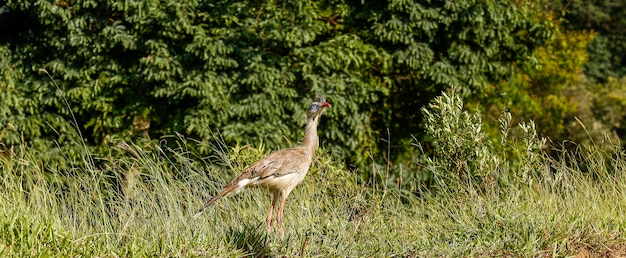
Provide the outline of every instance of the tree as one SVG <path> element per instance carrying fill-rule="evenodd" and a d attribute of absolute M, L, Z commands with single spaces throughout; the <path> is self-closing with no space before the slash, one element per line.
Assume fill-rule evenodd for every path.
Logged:
<path fill-rule="evenodd" d="M 145 1 L 80 2 L 14 1 L 7 5 L 12 13 L 2 16 L 3 24 L 23 24 L 21 28 L 2 27 L 5 36 L 0 42 L 17 73 L 6 75 L 16 86 L 10 96 L 29 101 L 26 106 L 16 102 L 6 108 L 29 112 L 5 112 L 4 123 L 11 122 L 24 133 L 28 142 L 41 138 L 47 141 L 58 141 L 57 137 L 72 130 L 70 112 L 61 97 L 66 97 L 77 119 L 76 125 L 88 143 L 100 146 L 118 138 L 127 139 L 138 136 L 158 137 L 175 132 L 182 132 L 194 138 L 205 140 L 218 131 L 232 144 L 264 141 L 274 147 L 286 145 L 283 136 L 291 142 L 300 140 L 307 104 L 319 92 L 325 93 L 333 104 L 335 112 L 328 112 L 324 127 L 329 133 L 321 135 L 333 141 L 345 157 L 369 148 L 372 130 L 368 120 L 372 105 L 383 88 L 372 87 L 372 79 L 367 75 L 372 63 L 382 63 L 386 57 L 370 45 L 364 44 L 358 35 L 336 35 L 333 27 L 320 17 L 317 5 L 310 0 L 293 3 L 230 1 L 205 2 Z M 64 89 L 56 90 L 48 80 L 37 73 L 40 68 L 46 68 Z M 9 144 L 17 144 L 16 140 L 4 139 Z"/>
<path fill-rule="evenodd" d="M 512 79 L 502 83 L 501 92 L 503 98 L 487 102 L 500 107 L 495 109 L 500 111 L 505 108 L 511 111 L 516 121 L 522 121 L 533 120 L 537 125 L 537 131 L 544 136 L 549 138 L 556 142 L 560 142 L 566 139 L 581 142 L 588 137 L 581 129 L 575 117 L 587 119 L 589 117 L 591 98 L 594 90 L 580 83 L 583 66 L 587 61 L 586 47 L 592 40 L 595 34 L 588 32 L 577 32 L 557 30 L 554 38 L 534 51 L 530 60 L 521 64 Z"/>
<path fill-rule="evenodd" d="M 528 58 L 536 49 L 553 36 L 555 27 L 554 21 L 548 18 L 548 12 L 536 6 L 535 2 L 497 1 L 415 1 L 394 0 L 371 2 L 352 2 L 353 14 L 346 18 L 347 28 L 353 28 L 371 44 L 380 47 L 393 58 L 393 64 L 390 68 L 377 70 L 376 75 L 391 89 L 382 101 L 377 112 L 376 131 L 381 136 L 386 135 L 385 128 L 389 128 L 401 148 L 395 151 L 407 161 L 410 151 L 401 149 L 410 147 L 411 135 L 420 135 L 423 130 L 423 118 L 419 110 L 440 93 L 454 85 L 458 86 L 462 95 L 475 103 L 485 99 L 498 98 L 501 91 L 498 87 L 499 83 L 510 78 L 516 66 Z"/>
<path fill-rule="evenodd" d="M 1 64 L 10 67 L 0 87 L 11 88 L 3 97 L 16 99 L 3 108 L 2 123 L 11 123 L 23 133 L 27 142 L 41 142 L 43 146 L 56 146 L 53 142 L 78 140 L 67 134 L 78 129 L 89 146 L 105 146 L 116 139 L 155 138 L 178 132 L 205 142 L 218 131 L 229 144 L 263 142 L 275 148 L 300 140 L 307 104 L 318 91 L 325 93 L 332 104 L 320 126 L 322 141 L 332 143 L 332 148 L 349 164 L 363 168 L 371 156 L 381 163 L 383 139 L 390 132 L 393 143 L 404 147 L 394 149 L 394 157 L 383 157 L 389 161 L 410 155 L 407 142 L 422 131 L 420 108 L 451 85 L 457 85 L 465 97 L 488 98 L 499 92 L 493 88 L 501 81 L 509 79 L 514 68 L 553 35 L 554 24 L 534 2 L 482 0 L 442 1 L 321 1 L 303 0 L 287 2 L 273 1 L 137 1 L 36 1 L 14 0 L 7 3 L 8 13 L 0 14 L 0 47 L 8 61 Z M 44 68 L 59 82 L 60 90 L 38 71 Z M 14 145 L 17 140 L 2 132 L 3 142 Z M 17 28 L 6 24 L 21 24 Z"/>
<path fill-rule="evenodd" d="M 620 78 L 626 75 L 626 56 L 625 52 L 626 48 L 626 2 L 622 1 L 609 1 L 593 0 L 589 1 L 575 0 L 568 0 L 566 1 L 557 1 L 550 3 L 554 6 L 552 7 L 563 11 L 566 22 L 563 25 L 566 30 L 571 31 L 593 31 L 598 34 L 588 46 L 589 59 L 584 68 L 585 73 L 589 78 L 602 83 L 607 82 L 609 77 Z"/>

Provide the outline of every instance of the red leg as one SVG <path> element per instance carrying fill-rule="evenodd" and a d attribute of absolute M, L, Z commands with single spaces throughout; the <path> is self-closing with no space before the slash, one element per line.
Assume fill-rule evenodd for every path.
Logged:
<path fill-rule="evenodd" d="M 271 232 L 272 228 L 272 217 L 275 204 L 278 198 L 278 194 L 274 194 L 273 197 L 271 205 L 269 211 L 268 216 L 266 220 L 266 225 L 268 232 Z"/>
<path fill-rule="evenodd" d="M 283 217 L 283 212 L 287 197 L 287 195 L 283 196 L 279 210 L 277 216 L 277 226 L 279 234 L 280 234 L 281 240 L 284 240 L 284 231 L 281 226 L 282 221 Z"/>

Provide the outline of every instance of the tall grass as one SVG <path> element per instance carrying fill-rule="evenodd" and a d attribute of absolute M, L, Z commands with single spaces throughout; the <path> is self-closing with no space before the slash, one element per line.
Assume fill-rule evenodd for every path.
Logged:
<path fill-rule="evenodd" d="M 494 145 L 485 140 L 480 128 L 480 117 L 463 112 L 461 100 L 451 95 L 442 95 L 425 113 L 433 126 L 428 132 L 437 142 L 433 154 L 422 155 L 416 160 L 423 169 L 420 173 L 431 173 L 434 184 L 411 193 L 401 186 L 377 188 L 362 186 L 354 172 L 349 172 L 328 148 L 318 151 L 318 158 L 304 182 L 290 195 L 285 212 L 285 240 L 265 231 L 264 220 L 270 201 L 269 193 L 260 189 L 252 189 L 219 201 L 195 221 L 192 216 L 204 201 L 217 192 L 219 187 L 247 165 L 270 152 L 262 146 L 236 146 L 228 148 L 217 137 L 212 146 L 217 155 L 210 157 L 197 157 L 191 147 L 195 144 L 179 135 L 168 138 L 179 146 L 173 149 L 149 141 L 133 143 L 122 142 L 111 147 L 108 155 L 89 159 L 69 170 L 57 171 L 42 160 L 40 153 L 26 145 L 4 148 L 0 156 L 0 255 L 5 256 L 88 256 L 129 257 L 158 256 L 231 256 L 315 256 L 513 256 L 625 255 L 626 210 L 626 156 L 621 149 L 610 144 L 579 147 L 578 152 L 556 151 L 559 155 L 549 156 L 539 150 L 545 142 L 537 137 L 532 123 L 510 126 L 510 117 L 503 117 L 502 144 Z M 509 130 L 518 130 L 522 136 L 518 142 L 509 138 Z"/>

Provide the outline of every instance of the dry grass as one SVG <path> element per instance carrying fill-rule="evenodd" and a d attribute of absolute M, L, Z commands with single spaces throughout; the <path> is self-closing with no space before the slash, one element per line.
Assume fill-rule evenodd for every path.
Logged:
<path fill-rule="evenodd" d="M 271 201 L 266 191 L 252 189 L 219 201 L 195 221 L 191 217 L 202 203 L 216 193 L 218 188 L 246 165 L 267 153 L 263 147 L 237 146 L 229 149 L 215 140 L 214 157 L 197 157 L 181 137 L 173 137 L 180 147 L 172 149 L 163 148 L 150 142 L 120 144 L 112 148 L 107 156 L 96 158 L 92 164 L 90 157 L 69 170 L 57 171 L 45 164 L 34 149 L 24 146 L 4 151 L 0 159 L 0 252 L 4 256 L 71 256 L 126 257 L 162 256 L 256 257 L 295 256 L 320 257 L 336 256 L 363 257 L 390 256 L 417 257 L 504 256 L 561 257 L 625 256 L 626 250 L 626 156 L 620 147 L 602 146 L 581 147 L 577 153 L 564 152 L 557 158 L 548 157 L 532 147 L 542 144 L 534 135 L 534 126 L 522 125 L 527 137 L 518 143 L 504 139 L 514 151 L 502 151 L 485 144 L 476 152 L 431 157 L 417 161 L 437 178 L 430 191 L 423 190 L 417 194 L 380 183 L 378 188 L 362 186 L 356 175 L 343 167 L 342 162 L 323 149 L 305 181 L 290 195 L 285 212 L 286 241 L 264 230 L 264 217 Z M 462 144 L 474 144 L 471 134 L 469 139 L 455 139 L 462 149 L 473 150 Z M 475 168 L 485 169 L 472 175 Z M 511 152 L 518 158 L 510 159 Z"/>

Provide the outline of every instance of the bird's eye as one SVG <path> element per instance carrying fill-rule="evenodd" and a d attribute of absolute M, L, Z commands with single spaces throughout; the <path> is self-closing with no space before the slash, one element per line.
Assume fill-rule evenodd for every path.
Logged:
<path fill-rule="evenodd" d="M 312 103 L 309 108 L 310 109 L 318 109 L 319 107 L 317 103 Z"/>

